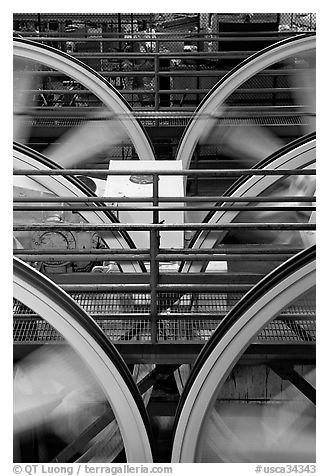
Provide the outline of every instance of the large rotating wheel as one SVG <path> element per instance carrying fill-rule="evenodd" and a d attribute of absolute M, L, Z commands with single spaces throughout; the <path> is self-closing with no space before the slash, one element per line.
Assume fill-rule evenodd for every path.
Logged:
<path fill-rule="evenodd" d="M 33 197 L 52 194 L 59 197 L 63 196 L 68 197 L 92 197 L 96 195 L 76 177 L 62 176 L 43 176 L 27 177 L 15 176 L 14 179 L 19 178 L 18 184 L 22 193 L 27 194 L 27 200 L 33 190 Z M 23 145 L 14 144 L 14 168 L 28 170 L 44 170 L 58 168 L 51 160 Z M 109 248 L 123 249 L 123 250 L 136 248 L 135 244 L 127 232 L 112 232 L 101 235 L 104 244 Z M 80 216 L 88 223 L 94 224 L 105 223 L 118 223 L 118 219 L 112 213 L 110 210 L 101 210 L 99 211 L 84 211 L 80 212 Z M 129 262 L 125 261 L 120 263 L 120 268 L 122 272 L 147 272 L 143 262 Z M 14 222 L 19 219 L 26 223 L 30 219 L 33 223 L 35 220 L 35 212 L 22 212 L 20 219 L 14 215 Z M 134 375 L 139 375 L 140 378 L 151 370 L 149 365 L 137 365 L 134 369 Z M 144 405 L 147 406 L 152 390 L 151 387 L 143 396 Z M 19 244 L 31 242 L 31 237 L 23 242 L 20 235 L 16 239 Z M 93 205 L 102 205 L 99 201 Z M 65 220 L 69 221 L 68 213 Z M 25 245 L 29 248 L 29 244 Z"/>
<path fill-rule="evenodd" d="M 91 197 L 96 195 L 76 177 L 62 176 L 38 176 L 28 177 L 14 176 L 14 182 L 27 192 L 29 196 L 29 190 L 33 190 L 37 192 L 49 193 L 59 197 L 63 196 L 68 197 Z M 48 170 L 61 168 L 51 160 L 23 145 L 14 143 L 13 151 L 14 169 L 35 170 Z M 127 232 L 109 232 L 101 235 L 108 248 L 127 249 L 136 247 L 131 238 Z M 82 211 L 78 213 L 87 223 L 96 224 L 117 223 L 119 222 L 115 215 L 109 210 L 101 210 L 99 211 Z M 121 263 L 122 271 L 145 271 L 145 267 L 143 263 L 130 262 Z M 105 205 L 97 201 L 93 206 Z M 26 220 L 26 212 L 23 213 L 24 220 Z"/>
<path fill-rule="evenodd" d="M 313 195 L 312 180 L 310 190 L 300 189 L 295 185 L 296 178 L 270 175 L 266 176 L 246 176 L 239 179 L 225 192 L 225 196 L 241 198 L 251 196 L 265 197 L 296 194 L 300 196 Z M 293 169 L 314 168 L 316 159 L 316 144 L 315 133 L 310 133 L 290 143 L 269 157 L 256 164 L 256 169 L 267 168 L 272 170 L 279 169 Z M 237 222 L 256 222 L 260 223 L 273 221 L 277 222 L 288 221 L 306 222 L 310 219 L 309 215 L 298 212 L 270 212 L 270 207 L 268 212 L 255 211 L 249 212 L 218 210 L 209 212 L 203 221 L 209 223 L 227 224 Z M 195 233 L 189 245 L 189 249 L 207 249 L 215 247 L 227 241 L 228 231 L 217 231 L 205 230 Z M 308 241 L 314 241 L 314 232 L 291 232 L 283 231 L 281 239 L 279 234 L 275 233 L 275 238 L 281 240 L 289 234 L 289 240 L 294 243 L 297 248 L 304 247 Z M 257 243 L 261 244 L 274 242 L 273 232 L 269 232 L 267 236 L 246 231 L 243 234 L 240 230 L 238 238 L 242 244 Z M 181 263 L 180 272 L 202 272 L 207 270 L 208 262 L 189 261 Z M 176 373 L 176 380 L 180 390 L 182 390 L 190 373 L 191 365 L 184 365 Z M 275 262 L 266 263 L 266 260 L 261 262 L 256 261 L 254 267 L 258 270 L 267 272 L 275 266 Z M 240 260 L 237 264 L 233 263 L 233 271 L 241 269 L 245 264 Z M 223 206 L 232 206 L 233 202 L 222 202 Z M 249 261 L 246 266 L 251 270 L 251 265 Z M 236 239 L 236 234 L 231 236 Z M 298 204 L 298 196 L 295 200 Z M 227 263 L 231 269 L 231 263 Z M 289 207 L 289 203 L 285 204 Z"/>
<path fill-rule="evenodd" d="M 301 59 L 308 58 L 308 66 L 290 78 L 293 85 L 295 104 L 299 106 L 303 100 L 306 123 L 302 128 L 304 134 L 315 130 L 315 70 L 314 66 L 315 56 L 315 35 L 306 34 L 283 40 L 268 47 L 251 56 L 234 68 L 217 83 L 197 108 L 194 116 L 186 128 L 178 148 L 176 159 L 182 161 L 184 169 L 188 169 L 197 146 L 201 144 L 211 144 L 209 136 L 214 136 L 216 142 L 221 135 L 217 120 L 233 111 L 228 103 L 229 98 L 246 82 L 271 66 L 296 58 Z M 228 127 L 228 133 L 223 136 L 224 145 L 233 150 L 242 160 L 245 156 L 254 163 L 269 155 L 280 147 L 280 141 L 267 131 L 265 127 L 259 127 L 256 123 L 252 127 L 253 121 L 249 121 L 248 127 Z M 252 119 L 252 111 L 249 116 L 244 119 Z M 236 117 L 237 112 L 232 115 Z"/>
<path fill-rule="evenodd" d="M 141 124 L 131 115 L 131 108 L 121 95 L 102 77 L 92 69 L 71 56 L 48 46 L 26 40 L 15 38 L 13 51 L 14 55 L 14 139 L 20 142 L 27 141 L 29 134 L 29 130 L 25 123 L 32 105 L 31 92 L 35 86 L 34 82 L 37 71 L 39 67 L 62 73 L 87 89 L 102 105 L 96 115 L 70 131 L 61 139 L 61 143 L 49 147 L 44 153 L 57 163 L 65 167 L 70 167 L 87 160 L 108 149 L 113 145 L 120 145 L 128 138 L 140 159 L 147 160 L 154 160 L 154 154 L 152 146 Z M 58 115 L 62 111 L 57 108 Z M 88 115 L 88 108 L 79 108 L 86 110 Z M 56 114 L 56 109 L 52 112 Z"/>
<path fill-rule="evenodd" d="M 276 269 L 255 286 L 226 316 L 198 357 L 181 398 L 176 416 L 172 455 L 172 462 L 313 462 L 315 457 L 315 413 L 314 364 L 315 360 L 313 322 L 311 330 L 301 316 L 299 324 L 295 326 L 296 338 L 295 343 L 306 349 L 299 354 L 302 362 L 311 346 L 310 370 L 302 376 L 288 364 L 294 359 L 293 354 L 287 354 L 287 361 L 280 361 L 276 367 L 271 359 L 267 364 L 285 379 L 290 379 L 293 385 L 281 385 L 278 395 L 259 398 L 258 406 L 249 398 L 240 396 L 240 400 L 228 402 L 223 389 L 232 370 L 244 353 L 260 334 L 274 338 L 275 318 L 278 317 L 281 328 L 287 332 L 286 337 L 294 335 L 291 321 L 281 317 L 288 308 L 295 305 L 292 312 L 296 312 L 302 298 L 314 299 L 315 281 L 315 246 L 303 251 Z M 258 388 L 261 384 L 259 378 L 256 383 Z"/>
<path fill-rule="evenodd" d="M 294 177 L 291 184 L 288 179 L 278 175 L 269 175 L 267 176 L 247 176 L 237 180 L 225 193 L 228 197 L 234 197 L 241 198 L 250 196 L 257 197 L 278 197 L 282 194 L 292 196 L 296 194 L 296 202 L 298 202 L 298 196 L 302 196 L 308 193 L 313 194 L 313 188 L 314 180 L 311 184 L 310 191 L 305 192 L 304 188 L 298 189 Z M 272 170 L 289 169 L 293 170 L 297 169 L 314 168 L 316 159 L 316 143 L 315 134 L 312 133 L 294 141 L 255 166 L 258 169 L 262 168 Z M 208 213 L 204 220 L 205 223 L 230 223 L 240 221 L 244 222 L 248 221 L 261 223 L 262 221 L 305 221 L 307 216 L 299 217 L 297 212 L 291 212 L 288 217 L 285 212 L 281 212 L 282 217 L 278 220 L 279 212 L 274 213 L 270 211 L 270 204 L 269 206 L 269 212 L 259 212 L 220 211 L 220 209 L 216 211 Z M 195 234 L 189 245 L 190 249 L 211 248 L 223 241 L 227 232 L 223 231 L 213 231 L 205 230 Z M 188 262 L 181 265 L 181 270 L 185 272 L 194 272 L 205 270 L 206 265 L 199 262 Z M 228 206 L 232 205 L 232 201 L 222 204 Z M 294 220 L 291 219 L 291 214 L 297 215 Z M 287 203 L 287 211 L 289 214 L 289 203 Z M 289 191 L 292 187 L 293 192 Z"/>
<path fill-rule="evenodd" d="M 35 372 L 45 376 L 45 381 L 34 382 L 32 377 L 27 386 L 29 395 L 23 396 L 18 374 L 14 377 L 19 381 L 14 385 L 14 428 L 18 434 L 27 430 L 26 425 L 29 419 L 39 420 L 43 411 L 47 418 L 58 409 L 69 393 L 83 389 L 88 397 L 90 392 L 103 395 L 104 399 L 110 406 L 120 431 L 127 459 L 131 462 L 152 462 L 152 455 L 149 437 L 150 436 L 148 418 L 140 395 L 129 371 L 118 353 L 95 323 L 69 296 L 48 279 L 32 268 L 19 260 L 14 259 L 14 298 L 31 310 L 58 332 L 65 340 L 68 345 L 57 344 L 57 355 L 64 356 L 62 369 L 50 367 L 43 372 L 36 370 L 30 365 L 23 367 L 26 372 L 25 380 Z M 104 452 L 108 448 L 108 458 L 112 453 L 111 441 L 105 441 Z M 52 394 L 48 381 L 51 381 L 57 393 Z M 47 359 L 43 362 L 35 361 L 34 365 L 47 365 Z M 61 383 L 62 374 L 71 377 L 63 380 L 67 385 Z M 73 388 L 76 382 L 82 384 L 77 389 Z M 53 362 L 53 354 L 50 350 L 50 363 Z M 60 408 L 57 414 L 58 419 L 61 415 Z M 59 382 L 55 380 L 59 373 Z M 89 381 L 85 376 L 89 376 Z"/>

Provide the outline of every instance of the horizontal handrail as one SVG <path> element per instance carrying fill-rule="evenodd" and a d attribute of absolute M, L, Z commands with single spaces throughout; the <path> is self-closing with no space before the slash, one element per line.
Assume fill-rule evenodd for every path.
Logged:
<path fill-rule="evenodd" d="M 226 66 L 234 60 L 238 62 L 250 57 L 257 51 L 259 42 L 264 41 L 268 44 L 296 36 L 296 32 L 277 32 L 264 36 L 244 34 L 243 36 L 239 35 L 204 33 L 178 35 L 176 42 L 180 44 L 189 41 L 206 51 L 184 51 L 176 46 L 173 51 L 166 50 L 166 43 L 175 42 L 174 35 L 142 34 L 144 33 L 131 34 L 132 38 L 125 38 L 124 34 L 107 35 L 94 38 L 87 38 L 81 33 L 76 35 L 63 34 L 49 35 L 26 35 L 28 39 L 47 44 L 56 42 L 55 46 L 62 50 L 67 50 L 67 44 L 80 45 L 80 51 L 72 46 L 70 54 L 73 58 L 77 58 L 88 63 L 93 60 L 93 68 L 97 69 L 100 75 L 110 81 L 115 81 L 115 86 L 125 98 L 132 95 L 129 99 L 134 107 L 139 104 L 143 105 L 143 101 L 151 102 L 154 110 L 163 110 L 167 105 L 169 95 L 172 103 L 179 100 L 176 95 L 183 95 L 180 101 L 185 101 L 184 109 L 188 110 L 192 100 L 195 103 L 191 110 L 195 109 L 202 97 L 208 93 L 215 81 L 227 74 L 228 70 Z M 180 84 L 175 84 L 175 79 L 184 76 L 199 78 L 203 77 L 214 78 L 208 88 L 204 83 L 203 88 L 194 88 L 190 92 L 184 91 Z M 239 94 L 271 94 L 276 95 L 288 93 L 290 88 L 276 90 L 274 86 L 271 90 L 258 92 L 256 88 L 241 90 Z M 86 42 L 90 45 L 101 45 L 97 51 L 81 51 L 81 44 Z M 249 46 L 248 50 L 238 49 L 238 43 L 255 41 L 255 45 Z M 137 45 L 137 49 L 142 51 L 127 51 L 121 46 L 129 43 Z M 167 88 L 159 83 L 162 78 L 173 78 L 172 84 Z M 50 87 L 49 92 L 55 94 L 88 94 L 88 92 L 52 92 Z M 49 72 L 41 71 L 40 75 L 51 76 L 57 76 L 57 72 Z M 283 68 L 282 71 L 274 70 L 272 75 L 288 75 Z M 121 78 L 136 77 L 135 81 L 129 85 L 129 80 L 124 82 Z M 149 71 L 140 71 L 140 67 L 143 62 Z M 233 42 L 234 51 L 227 47 L 227 42 Z M 138 47 L 143 44 L 151 45 L 148 49 Z M 142 83 L 155 82 L 149 88 Z M 115 47 L 110 51 L 103 51 L 111 47 L 111 42 Z M 186 94 L 192 94 L 197 96 L 185 98 Z M 144 96 L 136 98 L 133 94 L 139 94 Z M 222 71 L 215 71 L 219 64 Z M 126 61 L 127 67 L 123 68 L 122 63 Z M 209 49 L 209 43 L 213 43 L 213 48 Z M 267 71 L 259 74 L 267 76 Z M 113 67 L 113 63 L 117 64 L 117 68 Z M 204 42 L 205 48 L 200 47 Z M 38 94 L 46 94 L 45 91 Z M 276 96 L 272 102 L 276 102 Z M 137 68 L 135 62 L 139 63 Z"/>
<path fill-rule="evenodd" d="M 57 206 L 34 206 L 18 205 L 13 207 L 13 211 L 73 211 L 71 212 L 80 211 L 102 211 L 106 210 L 129 211 L 206 211 L 214 210 L 229 211 L 280 211 L 284 212 L 291 211 L 308 211 L 310 212 L 315 210 L 315 206 L 290 206 L 289 208 L 282 206 L 277 207 L 273 206 L 269 207 L 255 206 L 223 206 L 219 204 L 215 204 L 210 206 L 197 207 L 181 206 L 174 206 L 176 205 L 168 206 L 123 206 L 112 205 L 102 206 L 66 206 L 61 204 Z"/>
<path fill-rule="evenodd" d="M 100 117 L 96 115 L 89 117 L 89 114 L 96 114 L 100 111 L 100 107 L 88 107 L 88 117 L 85 108 L 77 108 L 68 106 L 64 106 L 59 109 L 55 107 L 47 106 L 48 107 L 36 106 L 33 109 L 29 108 L 23 111 L 15 110 L 15 115 L 43 117 L 52 119 L 65 117 L 81 119 L 88 119 L 88 121 L 109 120 L 115 119 L 130 120 L 132 115 L 140 119 L 144 119 L 153 118 L 158 119 L 162 118 L 169 119 L 182 118 L 189 119 L 195 116 L 195 111 L 187 108 L 183 110 L 179 108 L 164 108 L 159 111 L 147 111 L 139 109 L 134 110 L 128 114 L 114 114 L 109 111 L 105 114 L 103 113 Z M 309 112 L 303 105 L 275 106 L 262 105 L 256 106 L 234 106 L 232 105 L 227 113 L 224 111 L 221 113 L 198 113 L 198 118 L 203 119 L 211 118 L 219 121 L 227 119 L 239 119 L 250 118 L 248 113 L 253 113 L 253 118 L 260 117 L 269 116 L 291 116 L 296 115 L 301 116 L 315 116 L 315 114 Z M 133 93 L 139 93 L 142 91 L 137 89 Z"/>
<path fill-rule="evenodd" d="M 117 223 L 92 225 L 87 223 L 79 224 L 74 223 L 70 224 L 65 223 L 57 224 L 24 224 L 14 225 L 14 231 L 61 231 L 65 230 L 74 231 L 98 231 L 100 232 L 116 230 L 137 231 L 141 231 L 164 230 L 168 231 L 181 230 L 274 230 L 315 230 L 315 224 L 303 223 L 232 223 L 228 224 L 210 223 L 194 223 L 172 224 L 161 223 L 159 224 L 151 224 Z"/>
<path fill-rule="evenodd" d="M 168 284 L 159 284 L 156 286 L 156 290 L 162 292 L 176 293 L 187 292 L 230 292 L 245 292 L 250 289 L 251 289 L 252 285 L 242 284 L 193 284 L 172 283 Z M 140 283 L 136 284 L 125 284 L 109 283 L 105 284 L 101 283 L 102 284 L 93 284 L 92 290 L 104 292 L 106 291 L 113 292 L 133 292 L 137 293 L 144 292 L 150 292 L 152 285 Z M 91 284 L 61 284 L 60 287 L 73 292 L 91 291 Z M 148 273 L 145 273 L 146 277 L 150 277 Z M 139 317 L 137 313 L 135 317 Z"/>
<path fill-rule="evenodd" d="M 240 94 L 253 94 L 297 92 L 301 91 L 310 90 L 310 87 L 280 87 L 256 88 L 252 87 L 250 88 L 239 88 L 235 91 Z M 27 93 L 36 93 L 43 94 L 51 92 L 53 94 L 90 94 L 90 91 L 87 89 L 30 89 L 28 90 L 22 90 L 22 92 Z M 164 94 L 204 94 L 208 93 L 209 89 L 195 88 L 187 88 L 181 89 L 173 88 L 169 90 L 163 89 L 159 89 L 159 93 Z M 122 89 L 121 94 L 133 94 L 137 92 L 146 94 L 147 93 L 153 93 L 155 89 Z"/>
<path fill-rule="evenodd" d="M 162 311 L 158 313 L 157 321 L 161 321 L 165 320 L 168 321 L 173 320 L 178 321 L 188 320 L 193 322 L 193 320 L 213 320 L 218 321 L 225 317 L 226 312 L 216 311 L 208 313 L 203 313 L 193 312 L 193 314 L 186 312 L 176 312 L 172 313 L 167 311 Z M 97 321 L 105 319 L 125 321 L 142 320 L 151 322 L 150 320 L 149 313 L 138 312 L 138 314 L 126 312 L 122 313 L 102 313 L 101 315 L 96 313 L 89 313 L 89 315 Z M 297 313 L 295 314 L 291 313 L 288 317 L 282 314 L 277 317 L 282 321 L 290 321 L 296 319 L 299 321 L 309 321 L 311 318 L 315 324 L 312 313 L 306 316 L 302 316 Z M 34 319 L 38 319 L 38 316 L 34 314 L 17 314 L 13 313 L 13 317 L 20 320 L 25 320 L 28 322 Z M 303 341 L 303 345 L 312 344 L 312 342 Z M 267 342 L 268 346 L 272 342 Z M 130 343 L 136 343 L 136 341 L 132 342 Z"/>
<path fill-rule="evenodd" d="M 167 69 L 156 73 L 160 76 L 199 76 L 210 76 L 221 77 L 227 74 L 227 69 L 217 70 L 210 69 L 208 70 L 197 70 L 199 69 L 190 70 L 176 67 L 176 69 L 165 68 Z M 107 71 L 98 71 L 103 77 L 138 76 L 155 76 L 155 71 L 153 70 L 137 71 L 128 69 L 124 71 L 117 70 Z M 267 69 L 256 74 L 259 76 L 289 76 L 297 71 L 295 69 L 290 68 L 288 69 Z M 25 75 L 46 76 L 66 76 L 61 72 L 49 70 L 45 71 L 41 70 L 37 70 L 32 72 L 26 71 Z M 302 68 L 298 71 L 304 71 Z"/>
<path fill-rule="evenodd" d="M 70 53 L 70 55 L 76 58 L 93 59 L 106 59 L 110 58 L 129 59 L 151 59 L 155 60 L 156 58 L 173 59 L 189 59 L 193 60 L 216 59 L 222 59 L 245 58 L 251 55 L 255 51 L 218 51 L 213 53 L 204 52 L 200 53 L 196 52 L 195 53 L 171 52 L 156 52 L 142 53 L 138 52 L 134 53 L 116 52 L 104 52 L 100 53 L 96 52 L 92 52 Z"/>
<path fill-rule="evenodd" d="M 152 43 L 159 42 L 174 42 L 175 40 L 186 41 L 186 39 L 193 42 L 214 41 L 241 41 L 245 40 L 262 41 L 265 39 L 269 41 L 279 41 L 277 39 L 289 37 L 300 33 L 292 30 L 286 32 L 282 31 L 262 32 L 228 32 L 218 33 L 216 32 L 197 34 L 182 32 L 176 32 L 170 35 L 168 33 L 156 32 L 156 37 L 141 33 L 135 34 L 137 36 L 127 37 L 127 33 L 123 33 L 117 32 L 113 34 L 109 33 L 102 33 L 102 36 L 98 37 L 72 36 L 61 36 L 54 34 L 54 37 L 51 32 L 43 32 L 39 35 L 27 32 L 20 32 L 20 35 L 34 41 L 72 41 L 77 42 L 81 41 L 86 42 L 139 42 L 143 41 Z"/>
<path fill-rule="evenodd" d="M 215 248 L 207 249 L 193 249 L 193 254 L 196 255 L 232 255 L 247 252 L 254 255 L 259 254 L 275 254 L 279 255 L 286 254 L 296 254 L 302 250 L 299 248 L 291 248 L 290 245 L 285 245 L 268 247 L 265 245 L 261 247 L 249 244 L 242 247 L 241 245 L 220 245 Z M 100 255 L 106 254 L 115 256 L 122 253 L 122 249 L 109 248 L 105 249 L 81 250 L 70 250 L 70 254 L 75 255 L 87 255 L 91 254 Z M 161 256 L 172 256 L 179 254 L 185 257 L 191 253 L 190 249 L 171 248 L 167 249 L 159 248 L 159 252 Z M 50 253 L 49 250 L 18 249 L 13 251 L 18 255 L 31 254 L 45 255 Z M 124 255 L 148 255 L 149 257 L 150 252 L 149 248 L 140 249 L 128 249 L 124 251 Z M 51 255 L 57 255 L 63 253 L 63 249 L 51 249 Z"/>
<path fill-rule="evenodd" d="M 70 250 L 58 252 L 60 251 L 49 251 L 48 254 L 39 252 L 34 250 L 23 250 L 14 250 L 14 255 L 21 257 L 28 261 L 46 262 L 55 258 L 59 260 L 66 260 L 73 261 L 78 259 L 80 261 L 110 260 L 121 261 L 128 261 L 137 260 L 150 261 L 150 253 L 146 254 L 136 253 L 135 255 L 123 253 L 114 256 L 105 249 L 103 249 L 101 253 L 90 252 L 86 253 L 84 251 L 75 253 Z M 202 255 L 191 253 L 188 255 L 178 253 L 170 255 L 164 254 L 158 254 L 155 261 L 163 262 L 167 262 L 183 260 L 188 261 L 204 261 L 206 257 L 206 261 L 217 261 L 221 260 L 226 261 L 253 261 L 259 257 L 259 254 L 228 254 L 208 255 L 205 251 Z M 265 253 L 261 255 L 266 258 L 267 261 L 276 261 L 290 257 L 293 253 L 282 254 L 279 256 L 276 254 Z"/>
<path fill-rule="evenodd" d="M 228 169 L 216 170 L 212 169 L 182 170 L 168 170 L 159 172 L 155 172 L 150 169 L 137 170 L 132 168 L 130 171 L 99 169 L 61 169 L 43 170 L 17 169 L 13 171 L 13 175 L 39 176 L 46 175 L 50 175 L 54 176 L 58 175 L 62 176 L 77 175 L 101 175 L 105 176 L 146 175 L 151 175 L 156 178 L 160 176 L 187 176 L 191 175 L 202 176 L 213 176 L 215 175 L 219 177 L 226 176 L 232 177 L 253 175 L 262 176 L 273 175 L 277 176 L 286 175 L 315 175 L 317 170 L 313 169 L 258 169 Z"/>
<path fill-rule="evenodd" d="M 260 197 L 256 196 L 240 197 L 225 196 L 202 196 L 192 197 L 188 196 L 184 197 L 163 197 L 159 196 L 158 202 L 182 202 L 186 203 L 203 202 L 221 202 L 221 201 L 229 203 L 253 202 L 262 203 L 292 203 L 296 202 L 296 197 L 292 196 Z M 77 197 L 61 196 L 60 199 L 57 197 L 16 197 L 13 199 L 14 203 L 47 203 L 58 202 L 83 203 L 90 202 L 97 203 L 99 202 L 104 203 L 108 202 L 129 203 L 137 203 L 149 202 L 151 197 L 107 197 Z M 316 196 L 302 196 L 298 197 L 298 202 L 316 202 Z"/>

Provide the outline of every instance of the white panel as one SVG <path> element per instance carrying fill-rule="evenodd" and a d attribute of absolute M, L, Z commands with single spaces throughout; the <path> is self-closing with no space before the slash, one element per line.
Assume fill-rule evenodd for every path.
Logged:
<path fill-rule="evenodd" d="M 140 204 L 136 203 L 136 207 L 144 205 L 148 206 L 152 205 L 153 187 L 152 183 L 136 183 L 130 179 L 136 177 L 136 173 L 132 175 L 115 175 L 108 176 L 105 191 L 105 196 L 109 197 L 150 197 L 150 202 L 145 202 Z M 182 170 L 182 162 L 174 161 L 146 161 L 138 160 L 136 161 L 110 161 L 109 168 L 112 171 L 159 171 Z M 183 176 L 166 175 L 159 178 L 159 197 L 184 197 L 184 191 Z M 118 211 L 118 217 L 121 223 L 147 224 L 152 222 L 152 211 Z M 161 237 L 160 246 L 164 248 L 183 248 L 183 231 L 169 231 L 160 233 Z M 158 214 L 160 222 L 175 224 L 180 224 L 184 222 L 184 211 L 163 211 Z M 142 248 L 149 248 L 149 232 L 129 232 L 137 247 Z"/>

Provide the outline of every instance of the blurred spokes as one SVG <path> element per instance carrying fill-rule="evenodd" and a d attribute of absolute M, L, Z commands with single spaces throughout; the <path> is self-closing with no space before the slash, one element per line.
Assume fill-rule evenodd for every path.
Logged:
<path fill-rule="evenodd" d="M 28 445 L 31 431 L 37 431 L 37 438 L 35 442 L 42 461 L 48 460 L 56 449 L 61 452 L 65 452 L 65 446 L 72 445 L 74 441 L 103 415 L 108 407 L 107 399 L 92 373 L 78 355 L 67 345 L 62 344 L 53 346 L 45 345 L 29 354 L 16 364 L 14 383 L 14 432 L 21 446 Z M 84 455 L 85 461 L 112 461 L 123 447 L 119 429 L 113 415 L 112 422 L 108 425 L 104 424 L 102 432 L 94 432 L 95 436 L 89 440 L 76 445 L 75 451 L 72 455 L 78 454 L 80 458 Z M 54 435 L 58 438 L 56 448 L 51 448 L 46 442 L 50 435 Z M 110 434 L 113 438 L 108 439 Z"/>
<path fill-rule="evenodd" d="M 219 125 L 217 119 L 214 118 L 207 121 L 204 132 L 200 140 L 200 145 L 221 145 L 223 151 L 226 155 L 230 155 L 237 158 L 247 166 L 251 166 L 275 152 L 283 146 L 283 142 L 276 136 L 270 132 L 267 128 L 254 125 L 242 126 L 223 126 Z M 229 108 L 224 107 L 222 113 L 229 113 Z"/>
<path fill-rule="evenodd" d="M 23 59 L 14 57 L 13 65 L 14 69 L 13 74 L 13 110 L 14 114 L 13 125 L 13 136 L 14 140 L 25 144 L 28 140 L 30 135 L 30 128 L 27 124 L 28 111 L 31 106 L 33 98 L 31 91 L 36 84 L 36 77 L 31 72 L 33 68 L 32 63 Z"/>
<path fill-rule="evenodd" d="M 99 112 L 94 120 L 90 114 L 90 120 L 80 126 L 71 129 L 60 138 L 60 143 L 52 145 L 44 151 L 45 155 L 64 168 L 69 168 L 96 157 L 100 153 L 108 152 L 112 146 L 127 143 L 128 139 L 128 135 L 122 123 L 112 115 L 107 112 Z"/>
<path fill-rule="evenodd" d="M 242 400 L 228 402 L 217 400 L 215 404 L 203 435 L 204 441 L 202 461 L 207 462 L 274 462 L 310 462 L 314 460 L 315 448 L 315 406 L 300 393 L 290 383 L 278 395 L 271 395 L 271 401 L 255 402 Z M 315 370 L 313 369 L 304 377 L 308 380 L 314 380 Z"/>
<path fill-rule="evenodd" d="M 296 69 L 294 74 L 290 77 L 290 81 L 293 88 L 295 104 L 304 106 L 306 114 L 308 115 L 308 121 L 302 125 L 304 134 L 316 131 L 316 58 L 314 53 L 312 54 L 308 53 L 308 54 L 303 55 L 295 66 Z"/>

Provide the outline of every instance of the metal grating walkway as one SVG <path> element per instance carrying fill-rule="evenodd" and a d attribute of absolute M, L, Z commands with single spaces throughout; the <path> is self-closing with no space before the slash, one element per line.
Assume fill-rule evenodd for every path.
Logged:
<path fill-rule="evenodd" d="M 253 116 L 251 112 L 252 117 L 232 117 L 218 118 L 216 121 L 219 126 L 253 126 L 257 125 L 264 126 L 297 126 L 303 124 L 307 124 L 308 120 L 302 115 L 295 114 L 291 115 L 274 115 L 260 116 L 256 112 Z M 77 116 L 79 117 L 69 117 L 57 114 L 52 117 L 46 117 L 41 115 L 35 118 L 28 118 L 24 120 L 25 127 L 46 127 L 50 128 L 57 127 L 61 127 L 65 128 L 78 126 L 90 119 L 89 117 Z M 157 118 L 156 112 L 153 117 L 148 117 L 142 116 L 141 121 L 145 127 L 186 127 L 190 118 L 183 114 L 180 116 L 163 117 L 160 112 Z"/>
<path fill-rule="evenodd" d="M 157 343 L 203 343 L 207 341 L 226 314 L 241 298 L 244 293 L 192 293 L 181 296 L 177 293 L 162 293 L 158 302 Z M 150 295 L 146 293 L 138 293 L 134 294 L 124 293 L 92 292 L 70 292 L 71 296 L 87 313 L 91 315 L 110 340 L 123 343 L 151 343 L 151 320 L 149 316 Z M 258 335 L 255 343 L 314 344 L 316 336 L 315 302 L 312 296 L 306 296 L 287 308 Z M 63 337 L 46 322 L 18 301 L 14 299 L 14 343 L 54 343 L 63 341 Z"/>

